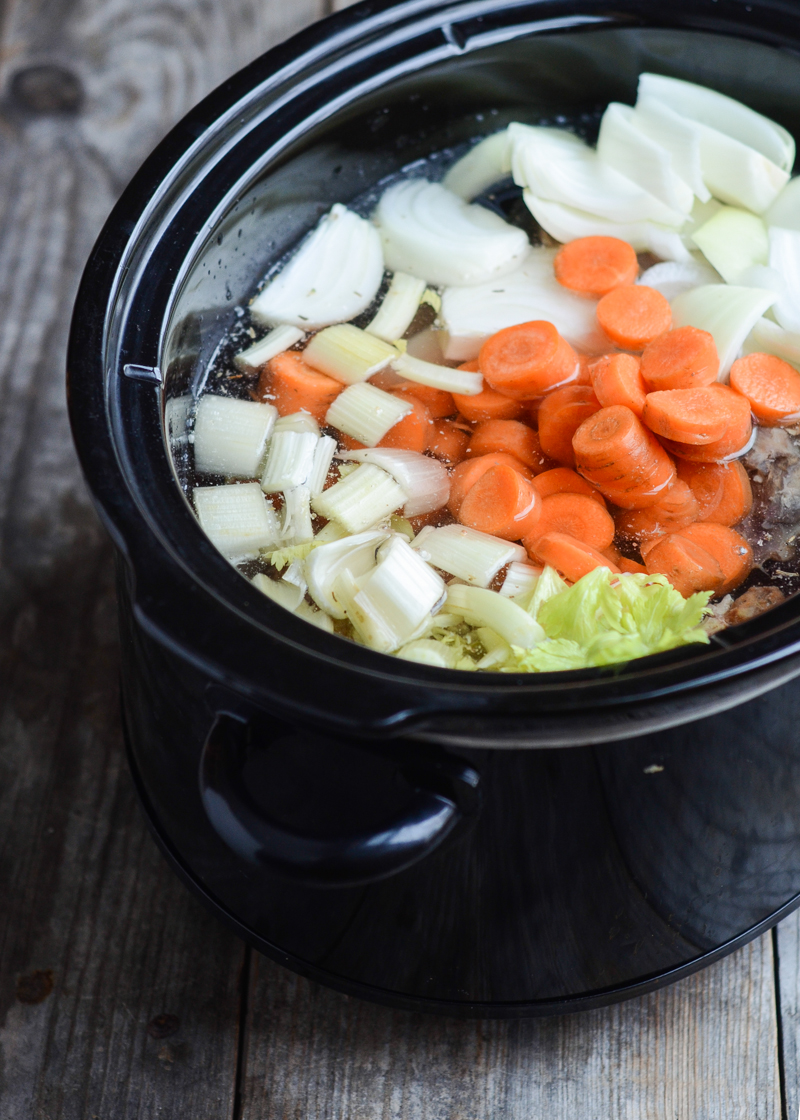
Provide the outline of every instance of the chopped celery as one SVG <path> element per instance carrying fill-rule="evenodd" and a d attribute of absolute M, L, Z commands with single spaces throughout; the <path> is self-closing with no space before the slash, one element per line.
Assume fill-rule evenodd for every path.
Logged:
<path fill-rule="evenodd" d="M 260 550 L 274 546 L 280 539 L 280 527 L 277 514 L 265 498 L 257 482 L 204 487 L 195 487 L 192 495 L 200 524 L 215 546 L 229 559 L 235 560 L 258 556 Z"/>
<path fill-rule="evenodd" d="M 315 512 L 329 520 L 338 521 L 348 532 L 357 533 L 368 528 L 403 506 L 408 495 L 388 473 L 371 464 L 365 464 L 312 500 L 312 507 Z"/>
<path fill-rule="evenodd" d="M 509 598 L 516 598 L 532 592 L 535 588 L 542 573 L 542 568 L 526 562 L 515 561 L 509 564 L 504 581 L 499 593 Z"/>
<path fill-rule="evenodd" d="M 198 401 L 194 430 L 194 468 L 200 473 L 217 474 L 235 478 L 257 478 L 263 462 L 268 442 L 279 413 L 272 405 L 207 394 Z"/>
<path fill-rule="evenodd" d="M 346 615 L 334 596 L 333 590 L 336 580 L 343 570 L 347 569 L 356 577 L 365 574 L 375 566 L 377 549 L 387 538 L 386 532 L 372 531 L 348 536 L 339 540 L 331 541 L 314 548 L 305 561 L 305 575 L 311 597 L 320 608 L 339 620 L 345 619 Z"/>
<path fill-rule="evenodd" d="M 530 649 L 545 638 L 545 632 L 529 613 L 509 599 L 487 589 L 457 584 L 447 588 L 447 610 L 463 615 L 467 621 L 476 626 L 488 626 L 510 645 Z"/>
<path fill-rule="evenodd" d="M 307 484 L 312 496 L 320 494 L 323 490 L 337 446 L 336 440 L 329 436 L 323 436 L 319 440 L 315 450 L 313 464 L 307 480 Z"/>
<path fill-rule="evenodd" d="M 487 587 L 501 568 L 514 561 L 523 561 L 527 559 L 527 553 L 521 545 L 511 543 L 462 525 L 453 524 L 437 528 L 427 526 L 421 530 L 412 545 L 428 563 L 473 585 Z"/>
<path fill-rule="evenodd" d="M 392 427 L 413 410 L 413 405 L 367 383 L 360 383 L 349 386 L 337 396 L 328 410 L 326 417 L 327 423 L 369 447 L 375 446 Z"/>
<path fill-rule="evenodd" d="M 276 433 L 286 432 L 307 433 L 313 434 L 319 436 L 320 432 L 319 426 L 315 418 L 305 411 L 299 411 L 288 415 L 282 416 L 276 421 L 274 431 Z"/>
<path fill-rule="evenodd" d="M 385 367 L 397 357 L 398 351 L 388 342 L 349 323 L 342 323 L 325 329 L 314 335 L 303 352 L 303 358 L 311 367 L 347 385 L 362 382 Z"/>
<path fill-rule="evenodd" d="M 305 484 L 313 470 L 315 454 L 320 438 L 309 431 L 275 430 L 269 445 L 267 459 L 261 482 L 262 489 L 267 493 L 286 491 Z"/>
<path fill-rule="evenodd" d="M 301 485 L 284 491 L 283 519 L 281 528 L 282 538 L 290 545 L 294 546 L 311 542 L 314 536 L 311 514 L 310 499 L 310 491 L 307 486 Z"/>
<path fill-rule="evenodd" d="M 481 374 L 452 368 L 421 360 L 404 353 L 393 364 L 395 370 L 409 380 L 448 392 L 464 395 L 476 395 L 483 390 L 483 379 Z"/>

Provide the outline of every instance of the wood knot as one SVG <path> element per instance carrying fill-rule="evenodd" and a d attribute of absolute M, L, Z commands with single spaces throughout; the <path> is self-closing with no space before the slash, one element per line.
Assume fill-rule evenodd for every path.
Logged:
<path fill-rule="evenodd" d="M 153 1018 L 149 1023 L 147 1029 L 149 1035 L 155 1039 L 162 1039 L 170 1036 L 176 1033 L 179 1029 L 180 1025 L 180 1021 L 178 1017 L 172 1014 L 162 1013 Z"/>
<path fill-rule="evenodd" d="M 27 1004 L 37 1004 L 43 1002 L 52 992 L 54 985 L 54 975 L 52 969 L 36 970 L 31 973 L 17 978 L 16 997 L 19 1002 Z"/>
<path fill-rule="evenodd" d="M 10 98 L 15 105 L 30 112 L 41 114 L 74 113 L 81 107 L 84 97 L 83 85 L 79 77 L 71 70 L 56 64 L 40 64 L 30 66 L 17 70 L 10 79 L 9 92 Z"/>

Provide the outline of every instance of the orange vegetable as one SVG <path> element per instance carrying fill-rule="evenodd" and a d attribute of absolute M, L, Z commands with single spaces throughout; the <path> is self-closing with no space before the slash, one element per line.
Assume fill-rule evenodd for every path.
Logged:
<path fill-rule="evenodd" d="M 752 353 L 734 362 L 730 372 L 730 385 L 747 399 L 753 413 L 761 424 L 772 426 L 797 419 L 800 412 L 800 374 L 788 363 L 774 356 L 761 353 Z"/>
<path fill-rule="evenodd" d="M 749 405 L 743 397 L 739 396 L 739 400 L 744 402 L 746 407 L 737 407 L 736 413 L 723 437 L 715 442 L 703 445 L 692 444 L 670 440 L 662 437 L 663 446 L 672 454 L 681 459 L 697 462 L 718 462 L 731 458 L 742 452 L 749 442 L 752 432 L 752 423 Z"/>
<path fill-rule="evenodd" d="M 658 391 L 647 394 L 642 420 L 647 426 L 659 436 L 686 444 L 703 445 L 717 442 L 724 437 L 739 418 L 749 418 L 750 408 L 747 399 L 724 385 L 714 385 L 693 389 Z"/>
<path fill-rule="evenodd" d="M 647 574 L 647 570 L 645 566 L 633 560 L 623 556 L 618 562 L 618 566 L 621 572 L 631 574 Z"/>
<path fill-rule="evenodd" d="M 670 304 L 660 292 L 643 285 L 631 285 L 617 288 L 602 297 L 597 306 L 597 320 L 604 333 L 617 345 L 625 349 L 641 351 L 655 338 L 670 328 L 672 319 Z"/>
<path fill-rule="evenodd" d="M 721 568 L 724 579 L 716 591 L 719 596 L 723 596 L 736 588 L 746 579 L 753 567 L 753 554 L 749 542 L 732 528 L 711 522 L 698 522 L 681 531 L 681 536 L 710 553 Z"/>
<path fill-rule="evenodd" d="M 564 493 L 582 494 L 589 497 L 605 506 L 604 498 L 600 492 L 572 469 L 564 467 L 557 467 L 536 475 L 533 485 L 543 499 L 553 494 Z"/>
<path fill-rule="evenodd" d="M 534 430 L 522 422 L 510 420 L 488 420 L 478 424 L 475 429 L 467 451 L 467 457 L 472 458 L 496 451 L 506 452 L 513 455 L 536 473 L 542 471 L 546 463 L 546 459 L 542 452 L 538 435 Z"/>
<path fill-rule="evenodd" d="M 280 415 L 289 415 L 298 411 L 307 411 L 320 423 L 324 423 L 326 414 L 333 401 L 344 388 L 342 384 L 324 374 L 318 372 L 306 364 L 298 352 L 286 351 L 273 358 L 263 369 L 254 395 L 257 400 L 266 400 L 275 405 Z"/>
<path fill-rule="evenodd" d="M 586 354 L 578 353 L 579 371 L 577 376 L 571 384 L 592 386 L 592 381 L 591 371 L 592 361 Z"/>
<path fill-rule="evenodd" d="M 603 236 L 591 236 L 573 240 L 559 249 L 554 261 L 555 276 L 559 283 L 571 290 L 585 295 L 599 297 L 620 286 L 632 284 L 638 275 L 638 260 L 632 246 L 621 239 Z"/>
<path fill-rule="evenodd" d="M 539 441 L 544 454 L 557 462 L 572 466 L 575 462 L 572 440 L 574 433 L 585 420 L 600 409 L 600 404 L 591 387 L 585 386 L 569 385 L 556 390 L 548 395 L 542 402 L 538 411 Z"/>
<path fill-rule="evenodd" d="M 457 421 L 447 420 L 433 420 L 427 451 L 435 457 L 449 463 L 456 463 L 464 460 L 470 441 L 470 432 L 462 429 Z"/>
<path fill-rule="evenodd" d="M 606 509 L 593 499 L 585 495 L 570 493 L 557 493 L 543 499 L 540 516 L 530 539 L 550 533 L 566 534 L 602 552 L 611 546 L 615 533 L 614 521 Z"/>
<path fill-rule="evenodd" d="M 575 378 L 580 370 L 577 355 L 568 342 L 561 337 L 553 324 L 545 321 L 532 321 L 503 329 L 488 339 L 481 348 L 478 359 L 479 369 L 490 386 L 499 392 L 519 400 L 533 399 Z"/>
<path fill-rule="evenodd" d="M 471 396 L 453 394 L 453 400 L 460 414 L 468 421 L 483 421 L 493 419 L 502 419 L 511 420 L 520 418 L 526 412 L 524 403 L 501 393 L 485 384 L 481 393 Z M 477 359 L 460 365 L 459 369 L 477 373 L 478 367 Z"/>
<path fill-rule="evenodd" d="M 506 453 L 496 452 L 457 464 L 451 475 L 451 486 L 448 509 L 454 517 L 458 518 L 461 505 L 467 493 L 486 472 L 496 466 L 503 465 L 512 467 L 528 481 L 533 481 L 533 472 L 514 457 Z"/>
<path fill-rule="evenodd" d="M 697 388 L 713 384 L 717 379 L 719 368 L 719 356 L 713 336 L 709 332 L 690 326 L 684 326 L 661 333 L 645 346 L 642 356 L 641 375 L 649 391 Z"/>
<path fill-rule="evenodd" d="M 618 405 L 601 409 L 582 423 L 572 438 L 577 470 L 615 504 L 625 508 L 641 508 L 657 503 L 662 492 L 675 477 L 674 464 L 655 437 L 639 420 L 629 408 Z"/>
<path fill-rule="evenodd" d="M 605 567 L 614 572 L 619 572 L 619 568 L 599 551 L 565 534 L 559 533 L 550 533 L 538 537 L 533 541 L 527 539 L 523 542 L 531 558 L 556 569 L 568 580 L 574 583 L 584 575 L 598 567 Z"/>
<path fill-rule="evenodd" d="M 508 465 L 495 465 L 483 474 L 469 489 L 461 503 L 458 517 L 462 524 L 505 540 L 517 541 L 534 530 L 540 516 L 542 501 L 530 482 L 521 475 L 519 471 Z"/>
<path fill-rule="evenodd" d="M 640 372 L 640 360 L 633 355 L 622 353 L 613 353 L 604 356 L 590 366 L 591 381 L 596 397 L 602 406 L 623 405 L 630 409 L 641 418 L 647 391 Z"/>
<path fill-rule="evenodd" d="M 724 576 L 718 560 L 704 548 L 681 534 L 675 533 L 660 538 L 646 553 L 645 566 L 648 574 L 663 574 L 678 592 L 686 598 L 698 591 L 710 591 L 717 592 L 724 582 Z"/>
<path fill-rule="evenodd" d="M 675 532 L 697 520 L 699 515 L 698 503 L 689 485 L 678 478 L 664 492 L 657 503 L 644 509 L 628 510 L 617 515 L 615 519 L 617 530 L 621 536 L 639 542 L 652 539 L 663 534 Z"/>
<path fill-rule="evenodd" d="M 386 391 L 413 397 L 426 405 L 433 420 L 452 416 L 458 411 L 451 393 L 406 380 L 390 370 L 381 370 L 369 379 L 371 384 Z"/>
<path fill-rule="evenodd" d="M 696 463 L 679 459 L 677 466 L 678 477 L 690 486 L 699 506 L 697 520 L 731 526 L 737 524 L 750 512 L 754 500 L 749 477 L 743 465 L 737 461 L 726 463 Z"/>
<path fill-rule="evenodd" d="M 432 431 L 432 420 L 428 409 L 422 401 L 401 392 L 396 391 L 391 394 L 397 396 L 413 406 L 413 410 L 390 428 L 377 445 L 379 447 L 405 449 L 422 453 L 427 449 Z"/>

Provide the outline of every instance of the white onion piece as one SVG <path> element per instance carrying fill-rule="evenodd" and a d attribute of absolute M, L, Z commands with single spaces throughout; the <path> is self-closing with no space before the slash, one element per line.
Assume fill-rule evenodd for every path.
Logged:
<path fill-rule="evenodd" d="M 450 491 L 450 479 L 446 469 L 441 462 L 423 454 L 403 449 L 373 448 L 341 452 L 340 457 L 361 462 L 373 463 L 391 475 L 409 496 L 401 512 L 407 517 L 413 517 L 440 509 L 448 502 Z"/>
<path fill-rule="evenodd" d="M 302 589 L 283 579 L 275 581 L 263 573 L 258 573 L 252 578 L 251 582 L 256 588 L 283 608 L 293 613 L 298 610 L 304 599 L 304 593 Z"/>
<path fill-rule="evenodd" d="M 753 149 L 706 125 L 697 124 L 700 134 L 701 158 L 704 181 L 715 197 L 734 206 L 740 206 L 759 214 L 767 210 L 776 199 L 788 181 L 789 174 Z"/>
<path fill-rule="evenodd" d="M 480 285 L 446 288 L 443 294 L 440 318 L 446 334 L 445 359 L 465 361 L 476 357 L 483 342 L 498 331 L 507 327 L 534 320 L 545 320 L 553 323 L 560 334 L 572 344 L 587 350 L 606 350 L 609 343 L 598 327 L 596 316 L 596 302 L 571 292 L 557 282 L 552 268 L 556 250 L 545 248 L 533 248 L 519 269 L 503 278 Z"/>
<path fill-rule="evenodd" d="M 585 211 L 613 222 L 629 223 L 650 221 L 677 228 L 684 222 L 686 214 L 668 206 L 602 161 L 594 150 L 573 134 L 566 131 L 515 123 L 508 126 L 512 144 L 512 174 L 516 184 L 529 190 L 537 197 Z"/>
<path fill-rule="evenodd" d="M 277 327 L 256 343 L 235 355 L 233 360 L 235 365 L 239 368 L 250 371 L 259 370 L 267 362 L 281 353 L 287 350 L 305 338 L 305 331 L 290 324 Z"/>
<path fill-rule="evenodd" d="M 347 616 L 333 595 L 333 586 L 341 572 L 346 569 L 355 577 L 365 574 L 375 566 L 377 549 L 387 538 L 388 534 L 380 531 L 371 531 L 355 534 L 320 546 L 312 550 L 304 561 L 304 570 L 310 595 L 321 609 L 337 619 L 342 620 Z"/>
<path fill-rule="evenodd" d="M 642 73 L 639 78 L 638 92 L 640 97 L 654 97 L 681 115 L 721 132 L 758 152 L 786 172 L 792 168 L 795 156 L 795 141 L 785 128 L 734 99 L 706 87 L 682 80 L 649 73 Z"/>
<path fill-rule="evenodd" d="M 470 396 L 476 395 L 483 390 L 483 379 L 481 374 L 438 365 L 415 358 L 405 353 L 393 363 L 394 369 L 408 380 L 448 392 Z"/>
<path fill-rule="evenodd" d="M 755 265 L 766 265 L 769 253 L 769 245 L 766 226 L 758 216 L 748 211 L 724 205 L 711 218 L 693 233 L 692 239 L 712 266 L 727 283 L 736 283 L 743 272 Z"/>
<path fill-rule="evenodd" d="M 609 236 L 628 241 L 637 252 L 648 251 L 665 260 L 684 261 L 691 260 L 690 255 L 679 233 L 670 227 L 647 221 L 629 221 L 615 222 L 588 212 L 538 197 L 526 189 L 523 193 L 523 200 L 535 219 L 544 230 L 558 241 L 568 242 L 577 238 L 589 236 Z"/>
<path fill-rule="evenodd" d="M 775 293 L 761 289 L 722 284 L 700 286 L 678 296 L 671 302 L 673 327 L 689 325 L 708 331 L 714 337 L 720 360 L 718 380 L 727 382 L 731 365 L 738 355 L 744 341 L 757 321 L 775 301 Z"/>
<path fill-rule="evenodd" d="M 800 368 L 800 332 L 794 332 L 786 330 L 777 324 L 765 318 L 761 318 L 754 325 L 743 346 L 743 353 L 762 352 L 776 356 Z"/>
<path fill-rule="evenodd" d="M 404 335 L 414 318 L 425 290 L 425 281 L 401 272 L 395 272 L 393 276 L 388 290 L 375 316 L 365 329 L 369 333 L 389 343 L 393 343 Z"/>
<path fill-rule="evenodd" d="M 711 266 L 701 261 L 690 259 L 686 261 L 665 261 L 652 266 L 641 274 L 638 283 L 653 288 L 658 291 L 670 301 L 681 293 L 703 285 L 719 283 L 721 278 Z"/>
<path fill-rule="evenodd" d="M 546 638 L 545 631 L 528 613 L 510 599 L 490 590 L 461 584 L 449 584 L 447 591 L 447 610 L 462 616 L 469 622 L 477 626 L 487 625 L 512 646 L 530 649 Z"/>
<path fill-rule="evenodd" d="M 256 320 L 271 326 L 288 323 L 307 331 L 354 318 L 368 307 L 379 289 L 383 275 L 383 259 L 379 236 L 371 223 L 337 202 L 321 220 L 313 232 L 304 240 L 284 267 L 253 300 L 249 310 Z"/>
<path fill-rule="evenodd" d="M 469 204 L 439 184 L 419 179 L 396 183 L 385 191 L 378 204 L 374 216 L 380 235 L 387 267 L 441 285 L 478 283 L 513 270 L 528 248 L 528 240 L 524 231 L 507 223 L 497 215 L 483 207 Z"/>
<path fill-rule="evenodd" d="M 783 279 L 785 287 L 773 307 L 772 312 L 782 328 L 795 332 L 800 331 L 800 230 L 788 229 L 771 225 L 768 232 L 769 246 L 769 264 Z"/>
<path fill-rule="evenodd" d="M 699 133 L 694 125 L 655 98 L 639 95 L 631 120 L 635 127 L 665 148 L 671 155 L 673 169 L 690 187 L 700 201 L 707 202 L 712 197 L 703 180 L 702 171 Z"/>
<path fill-rule="evenodd" d="M 466 201 L 470 201 L 509 173 L 510 169 L 510 145 L 507 128 L 487 137 L 479 142 L 450 168 L 442 181 L 442 185 Z"/>
<path fill-rule="evenodd" d="M 789 181 L 763 216 L 768 226 L 778 226 L 783 228 L 800 230 L 800 175 Z"/>
<path fill-rule="evenodd" d="M 602 116 L 597 146 L 597 154 L 602 161 L 629 179 L 670 208 L 686 214 L 692 209 L 694 191 L 674 169 L 672 156 L 666 147 L 636 127 L 634 110 L 630 106 L 611 102 Z"/>

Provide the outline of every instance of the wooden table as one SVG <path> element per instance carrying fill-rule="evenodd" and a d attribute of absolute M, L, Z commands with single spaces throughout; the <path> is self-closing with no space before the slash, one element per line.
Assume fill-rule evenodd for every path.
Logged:
<path fill-rule="evenodd" d="M 84 261 L 113 200 L 157 139 L 202 95 L 256 55 L 326 12 L 321 0 L 6 0 L 0 47 L 0 309 L 0 611 L 0 871 L 2 883 L 0 1120 L 329 1120 L 795 1120 L 800 1102 L 800 922 L 795 918 L 710 969 L 661 993 L 606 1010 L 540 1022 L 459 1022 L 388 1011 L 320 989 L 254 954 L 203 910 L 167 869 L 145 828 L 123 760 L 116 694 L 116 631 L 110 548 L 83 486 L 67 426 L 63 381 L 65 343 L 73 297 Z"/>

